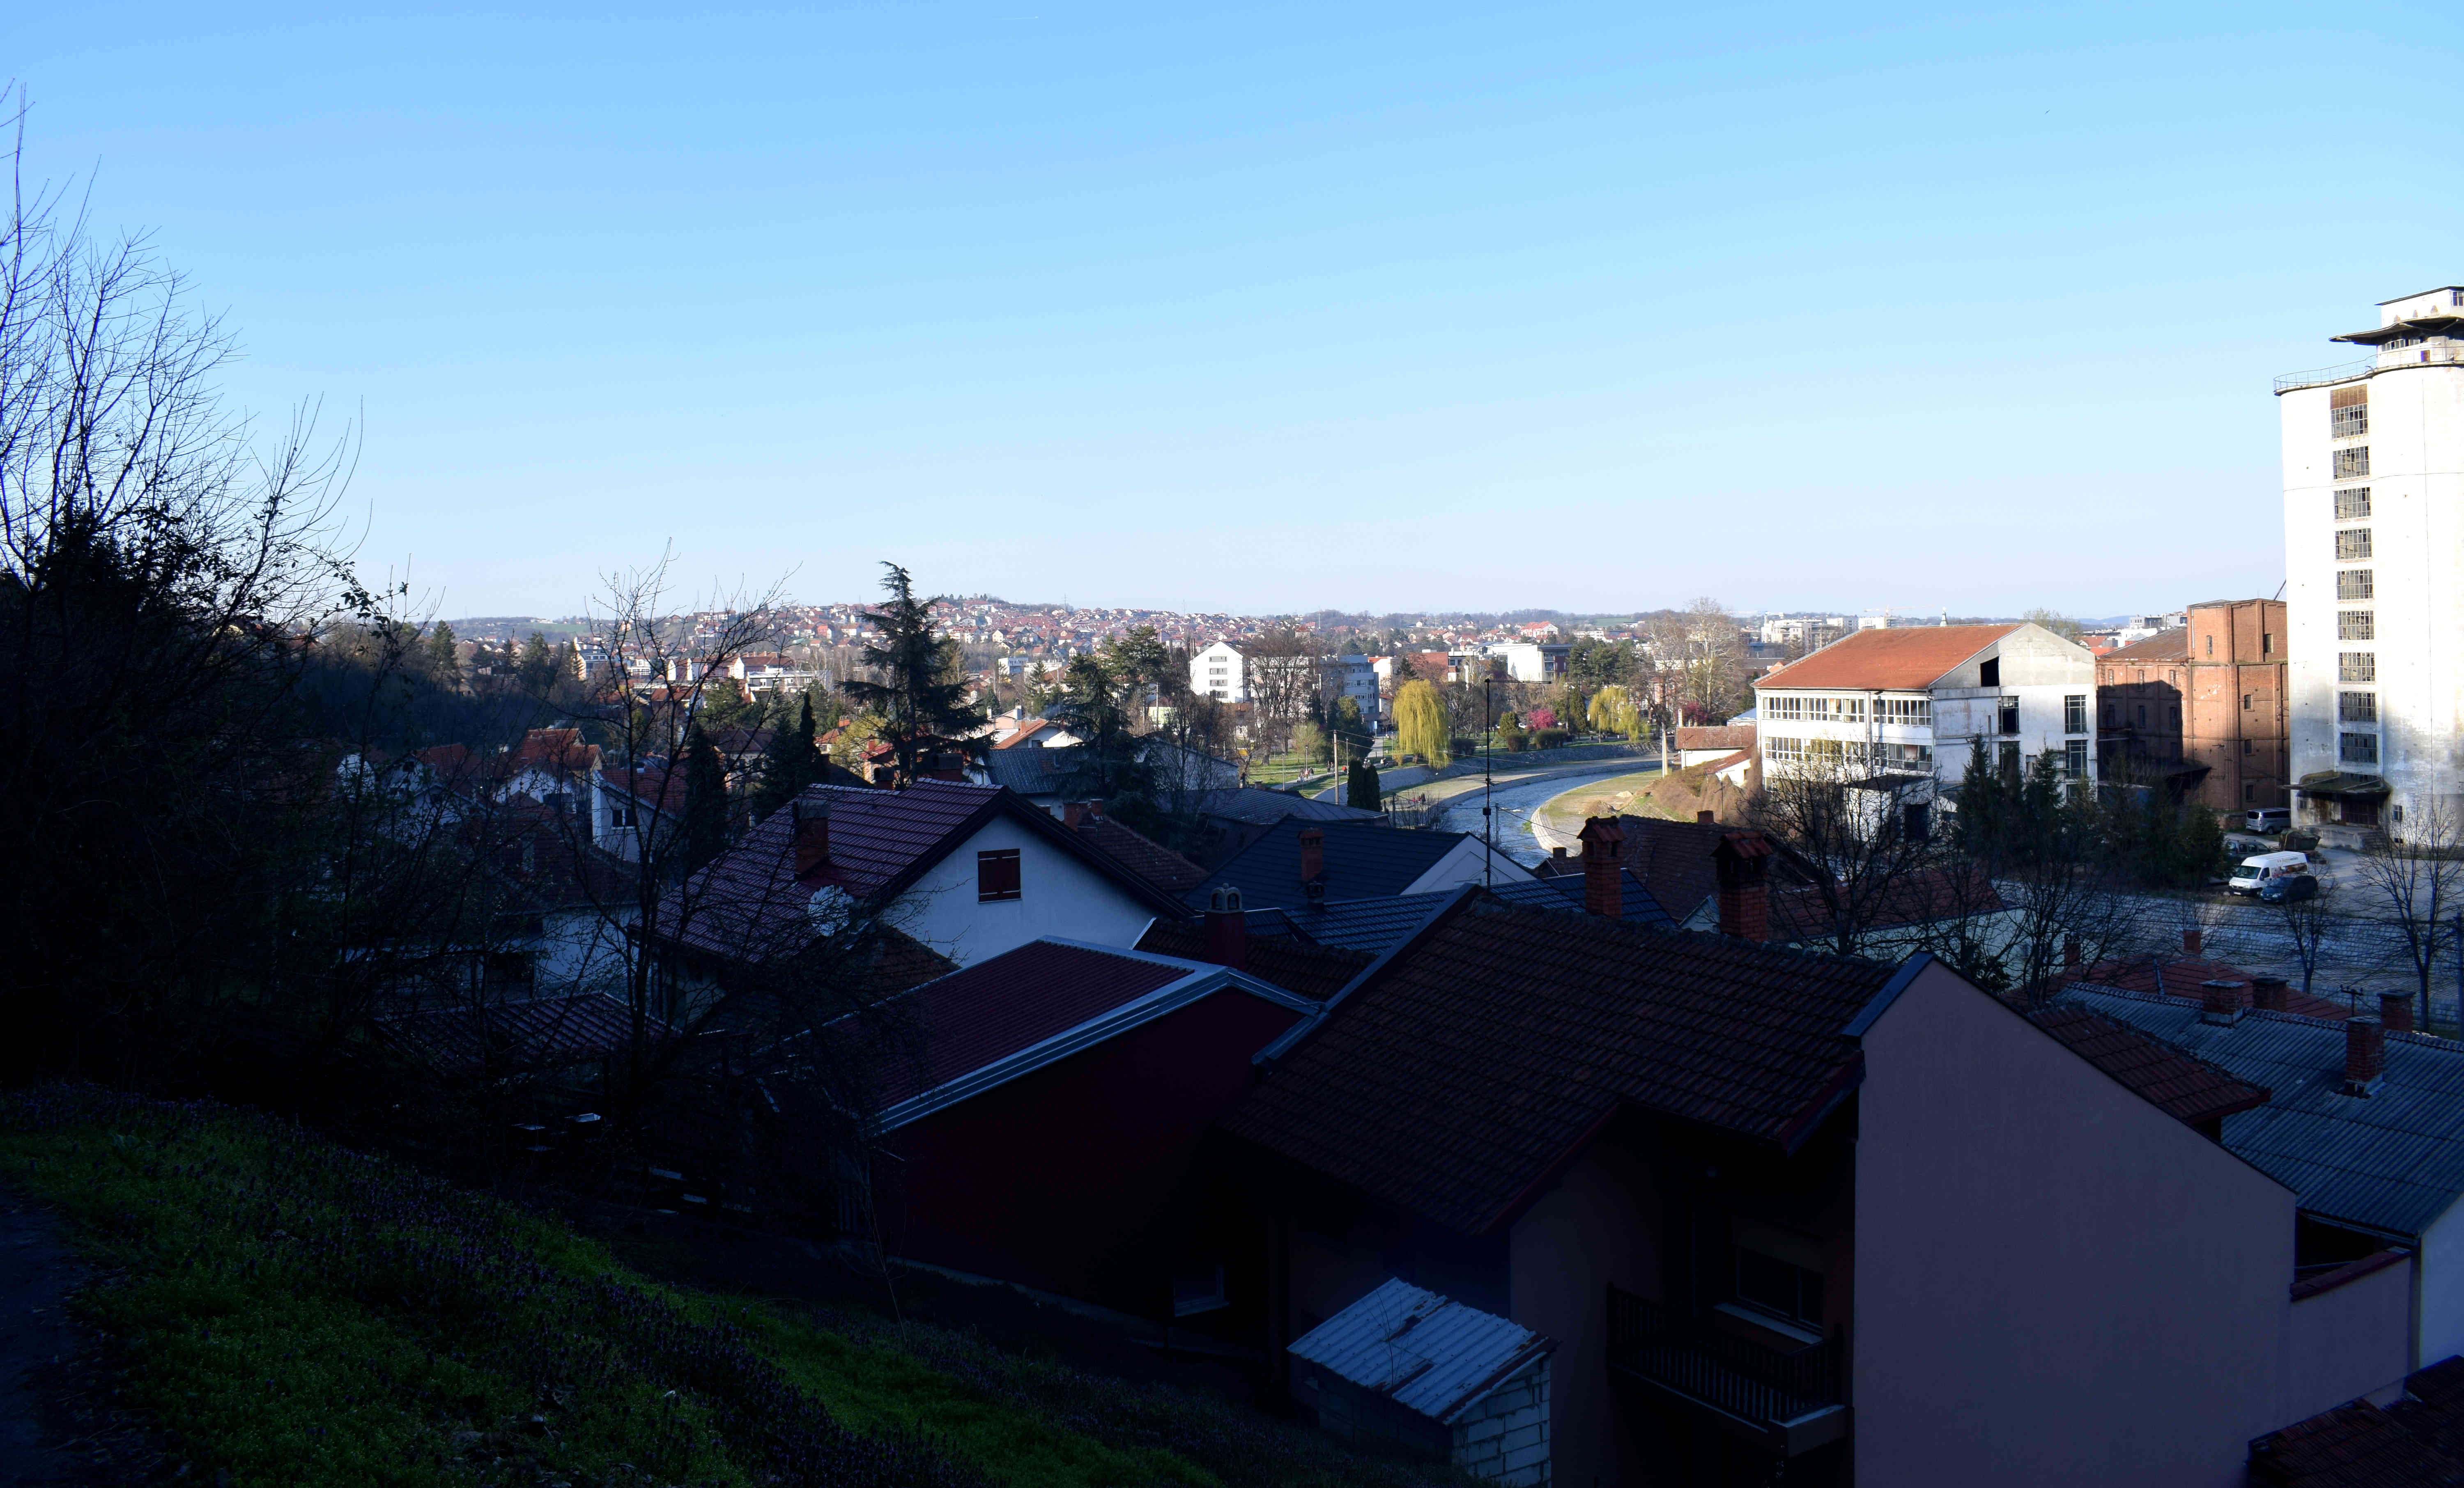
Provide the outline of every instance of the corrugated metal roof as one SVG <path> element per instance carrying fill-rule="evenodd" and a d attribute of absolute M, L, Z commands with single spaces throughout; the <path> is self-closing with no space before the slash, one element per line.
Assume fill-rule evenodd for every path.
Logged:
<path fill-rule="evenodd" d="M 1446 1423 L 1557 1346 L 1554 1341 L 1519 1324 L 1394 1278 L 1289 1346 L 1289 1353 L 1440 1423 Z"/>
<path fill-rule="evenodd" d="M 2363 1098 L 2342 1093 L 2346 1034 L 2343 1021 L 2253 1010 L 2232 1025 L 2205 1023 L 2196 1002 L 2082 984 L 2065 988 L 2063 998 L 2141 1029 L 2272 1093 L 2268 1105 L 2223 1121 L 2226 1147 L 2296 1192 L 2303 1211 L 2395 1236 L 2417 1237 L 2464 1194 L 2464 1044 L 2420 1034 L 2386 1034 L 2382 1084 Z"/>

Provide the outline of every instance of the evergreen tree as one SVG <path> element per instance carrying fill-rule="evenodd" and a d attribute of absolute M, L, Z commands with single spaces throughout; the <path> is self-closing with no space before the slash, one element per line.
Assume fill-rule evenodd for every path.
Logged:
<path fill-rule="evenodd" d="M 777 725 L 765 749 L 760 781 L 753 796 L 752 810 L 757 821 L 781 808 L 821 778 L 823 760 L 816 742 L 816 724 L 810 696 L 804 698 L 799 720 L 793 725 Z"/>
<path fill-rule="evenodd" d="M 695 871 L 725 851 L 728 817 L 725 769 L 714 745 L 697 723 L 692 726 L 687 750 L 683 830 L 686 872 Z"/>
<path fill-rule="evenodd" d="M 1345 804 L 1357 809 L 1379 810 L 1381 791 L 1377 774 L 1365 757 L 1355 757 L 1349 766 Z"/>
<path fill-rule="evenodd" d="M 966 689 L 956 642 L 935 637 L 931 611 L 935 600 L 916 597 L 909 573 L 897 564 L 885 562 L 888 602 L 863 617 L 880 635 L 879 643 L 866 646 L 859 654 L 861 665 L 877 672 L 882 680 L 849 679 L 841 686 L 851 700 L 880 715 L 882 736 L 890 740 L 896 755 L 896 783 L 903 786 L 916 779 L 921 754 L 936 743 L 973 747 L 961 744 L 984 720 L 965 703 Z"/>
<path fill-rule="evenodd" d="M 449 624 L 438 620 L 430 628 L 425 644 L 425 654 L 429 670 L 437 677 L 450 682 L 458 678 L 459 670 L 456 653 L 456 638 Z"/>

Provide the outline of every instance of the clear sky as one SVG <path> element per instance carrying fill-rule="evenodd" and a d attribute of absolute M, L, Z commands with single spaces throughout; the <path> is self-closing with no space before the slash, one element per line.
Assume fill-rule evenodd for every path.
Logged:
<path fill-rule="evenodd" d="M 2374 301 L 2464 278 L 2457 11 L 2451 5 L 1765 6 L 906 4 L 859 9 L 378 12 L 373 7 L 0 6 L 0 71 L 28 89 L 34 173 L 91 176 L 98 222 L 145 230 L 245 340 L 233 396 L 264 414 L 321 397 L 329 423 L 364 411 L 363 564 L 408 571 L 449 614 L 573 613 L 600 573 L 674 550 L 690 585 L 789 579 L 803 600 L 866 596 L 885 557 L 935 590 L 1187 609 L 1648 607 L 1711 594 L 1734 606 L 2103 614 L 2276 589 L 2282 577 L 2274 374 L 2351 359 L 2328 335 L 2375 323 Z"/>

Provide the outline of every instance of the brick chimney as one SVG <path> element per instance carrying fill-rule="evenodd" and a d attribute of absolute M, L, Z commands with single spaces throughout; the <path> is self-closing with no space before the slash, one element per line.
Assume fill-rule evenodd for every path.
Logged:
<path fill-rule="evenodd" d="M 1582 849 L 1585 909 L 1588 913 L 1613 919 L 1621 917 L 1622 892 L 1620 874 L 1624 835 L 1616 818 L 1589 818 L 1578 835 Z"/>
<path fill-rule="evenodd" d="M 2076 973 L 2081 969 L 2083 959 L 2079 943 L 2076 936 L 2064 936 L 2062 948 L 2062 963 L 2066 972 Z"/>
<path fill-rule="evenodd" d="M 1064 803 L 1063 812 L 1063 821 L 1066 827 L 1075 831 L 1084 823 L 1089 814 L 1088 803 L 1083 801 L 1068 801 Z"/>
<path fill-rule="evenodd" d="M 800 798 L 791 802 L 793 857 L 795 876 L 801 879 L 830 863 L 829 823 L 831 804 L 827 798 Z"/>
<path fill-rule="evenodd" d="M 2272 975 L 2255 975 L 2252 979 L 2252 998 L 2254 1006 L 2260 1010 L 2284 1013 L 2288 1006 L 2289 984 L 2285 977 Z"/>
<path fill-rule="evenodd" d="M 1321 884 L 1324 876 L 1324 831 L 1310 826 L 1300 831 L 1298 837 L 1300 855 L 1300 879 L 1304 886 Z"/>
<path fill-rule="evenodd" d="M 2380 1018 L 2385 1030 L 2395 1032 L 2414 1032 L 2414 1009 L 2411 994 L 2403 992 L 2385 992 L 2378 995 L 2380 1006 Z"/>
<path fill-rule="evenodd" d="M 1205 915 L 1205 959 L 1234 970 L 1245 970 L 1245 921 L 1240 890 L 1230 887 L 1219 887 L 1212 891 L 1209 908 Z"/>
<path fill-rule="evenodd" d="M 1713 852 L 1718 884 L 1718 929 L 1722 934 L 1754 943 L 1769 940 L 1769 892 L 1766 868 L 1774 849 L 1761 832 L 1740 831 L 1726 834 Z"/>
<path fill-rule="evenodd" d="M 2199 928 L 2194 927 L 2184 930 L 2182 933 L 2182 943 L 2183 954 L 2187 957 L 2198 957 L 2202 953 L 2203 942 L 2203 930 Z"/>
<path fill-rule="evenodd" d="M 1696 819 L 1697 824 L 1707 825 L 1716 825 L 1716 815 L 1714 811 L 1707 809 L 1698 809 Z"/>
<path fill-rule="evenodd" d="M 2367 1095 L 2379 1083 L 2383 1071 L 2384 1050 L 2383 1026 L 2377 1018 L 2360 1017 L 2346 1019 L 2346 1049 L 2343 1093 L 2356 1096 Z"/>
<path fill-rule="evenodd" d="M 2246 983 L 2231 979 L 2211 979 L 2202 983 L 2203 1000 L 2202 1022 L 2229 1025 L 2237 1022 L 2248 1005 L 2249 989 Z"/>

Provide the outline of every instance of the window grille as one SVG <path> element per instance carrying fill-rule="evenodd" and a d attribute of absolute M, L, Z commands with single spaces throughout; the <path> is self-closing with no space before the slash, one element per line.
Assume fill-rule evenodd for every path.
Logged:
<path fill-rule="evenodd" d="M 2371 490 L 2367 487 L 2339 489 L 2335 493 L 2335 518 L 2339 520 L 2366 519 L 2371 515 Z"/>
<path fill-rule="evenodd" d="M 2331 438 L 2360 437 L 2368 432 L 2368 412 L 2366 404 L 2361 405 L 2333 408 L 2331 416 Z"/>
<path fill-rule="evenodd" d="M 2378 719 L 2376 693 L 2362 691 L 2343 691 L 2338 694 L 2338 716 L 2341 723 L 2376 723 Z"/>
<path fill-rule="evenodd" d="M 2342 763 L 2376 765 L 2379 759 L 2378 739 L 2375 734 L 2360 733 L 2342 733 L 2340 736 L 2340 759 Z"/>
<path fill-rule="evenodd" d="M 2374 640 L 2374 610 L 2343 610 L 2338 612 L 2338 634 L 2340 640 Z"/>
<path fill-rule="evenodd" d="M 2376 681 L 2374 652 L 2342 652 L 2340 656 L 2339 680 L 2343 683 L 2372 683 Z"/>
<path fill-rule="evenodd" d="M 2336 557 L 2339 560 L 2366 559 L 2372 558 L 2372 537 L 2370 529 L 2361 528 L 2340 531 L 2335 534 Z"/>
<path fill-rule="evenodd" d="M 2368 446 L 2334 450 L 2333 463 L 2333 478 L 2338 480 L 2350 479 L 2367 479 L 2370 473 Z"/>
<path fill-rule="evenodd" d="M 2373 571 L 2366 569 L 2340 570 L 2337 575 L 2337 598 L 2341 601 L 2369 600 L 2374 598 Z"/>

